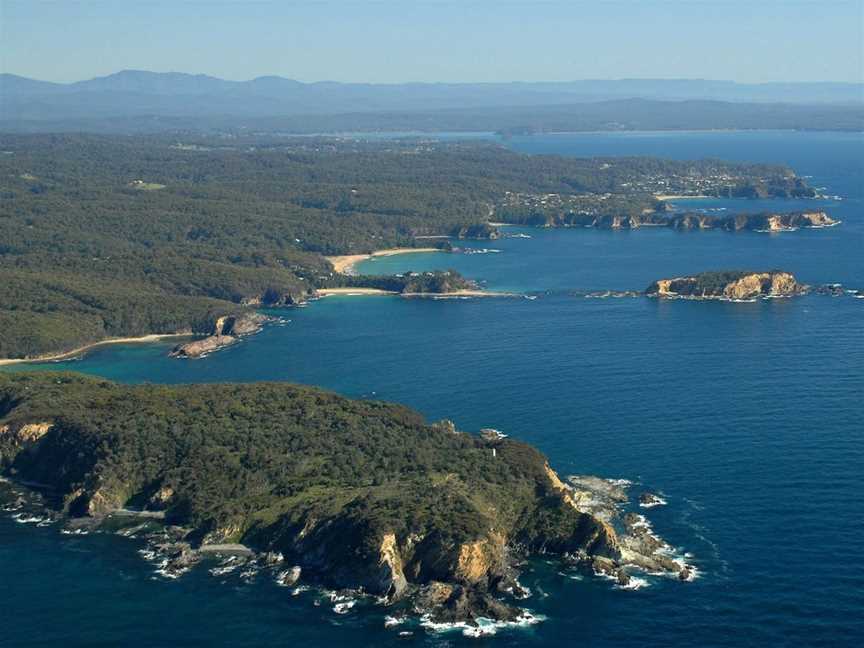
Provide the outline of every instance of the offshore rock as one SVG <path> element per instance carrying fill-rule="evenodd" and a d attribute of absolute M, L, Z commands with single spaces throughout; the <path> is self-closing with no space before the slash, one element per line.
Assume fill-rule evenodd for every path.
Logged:
<path fill-rule="evenodd" d="M 798 283 L 792 274 L 784 271 L 754 272 L 738 271 L 704 272 L 697 275 L 658 280 L 651 284 L 645 292 L 646 296 L 663 298 L 712 299 L 735 301 L 750 300 L 762 297 L 787 297 L 804 294 L 808 291 L 807 287 Z"/>
<path fill-rule="evenodd" d="M 236 343 L 238 339 L 259 332 L 270 318 L 259 313 L 248 313 L 238 316 L 228 316 L 217 318 L 212 334 L 208 337 L 176 346 L 169 355 L 173 357 L 184 358 L 199 358 Z"/>

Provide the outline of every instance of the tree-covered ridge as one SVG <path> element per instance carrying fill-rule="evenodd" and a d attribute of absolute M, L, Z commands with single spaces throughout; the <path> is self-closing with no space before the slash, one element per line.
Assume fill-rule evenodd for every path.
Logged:
<path fill-rule="evenodd" d="M 0 357 L 31 357 L 75 348 L 107 337 L 181 331 L 207 332 L 215 319 L 248 304 L 293 302 L 312 289 L 340 282 L 322 255 L 368 252 L 389 247 L 414 246 L 418 236 L 488 237 L 495 234 L 489 223 L 507 205 L 507 196 L 563 196 L 569 201 L 602 203 L 603 214 L 638 213 L 657 205 L 651 194 L 666 180 L 696 191 L 707 178 L 717 186 L 787 186 L 799 182 L 788 168 L 707 161 L 679 162 L 646 158 L 588 159 L 521 155 L 490 144 L 443 143 L 418 140 L 366 142 L 347 138 L 202 137 L 160 138 L 7 135 L 0 146 Z"/>
<path fill-rule="evenodd" d="M 100 516 L 124 506 L 164 510 L 167 523 L 184 527 L 191 542 L 244 542 L 258 549 L 279 551 L 318 580 L 336 587 L 362 587 L 371 593 L 394 595 L 437 580 L 485 591 L 509 575 L 508 547 L 557 553 L 582 550 L 617 557 L 615 533 L 602 522 L 568 504 L 562 488 L 540 452 L 510 439 L 490 442 L 457 430 L 448 422 L 428 426 L 418 414 L 402 406 L 343 398 L 317 389 L 279 383 L 166 386 L 126 386 L 72 374 L 0 374 L 0 473 L 50 487 L 58 507 L 73 516 Z"/>

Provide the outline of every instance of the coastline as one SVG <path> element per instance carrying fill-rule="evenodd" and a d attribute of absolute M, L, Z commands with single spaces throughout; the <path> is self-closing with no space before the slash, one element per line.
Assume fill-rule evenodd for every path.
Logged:
<path fill-rule="evenodd" d="M 393 248 L 378 250 L 368 254 L 326 256 L 325 259 L 331 263 L 337 273 L 344 274 L 352 274 L 354 265 L 362 261 L 370 259 L 374 257 L 383 257 L 413 253 L 443 252 L 446 251 L 439 248 L 425 247 L 427 248 Z"/>
<path fill-rule="evenodd" d="M 476 289 L 466 289 L 440 293 L 429 292 L 409 293 L 402 293 L 372 288 L 330 288 L 330 289 L 317 289 L 318 294 L 323 297 L 332 296 L 399 296 L 405 298 L 430 298 L 434 299 L 449 298 L 480 297 L 520 297 L 518 293 L 491 291 Z"/>
<path fill-rule="evenodd" d="M 317 289 L 316 293 L 322 297 L 333 296 L 359 296 L 382 295 L 398 295 L 398 292 L 379 289 L 358 287 L 360 288 L 337 288 Z"/>
<path fill-rule="evenodd" d="M 169 334 L 152 334 L 136 337 L 110 338 L 85 345 L 67 352 L 31 358 L 13 359 L 0 359 L 0 367 L 28 363 L 38 363 L 68 360 L 73 358 L 95 347 L 106 345 L 117 344 L 149 343 L 159 341 L 166 338 L 185 337 L 191 337 L 193 333 L 171 333 Z"/>
<path fill-rule="evenodd" d="M 701 195 L 670 195 L 658 194 L 653 196 L 654 198 L 661 201 L 677 200 L 690 199 L 706 199 L 711 198 L 711 196 Z"/>
<path fill-rule="evenodd" d="M 478 297 L 519 297 L 522 295 L 515 293 L 480 290 L 481 289 L 465 289 L 442 293 L 430 293 L 426 292 L 420 293 L 405 293 L 399 295 L 405 298 L 430 298 L 434 299 L 451 298 Z"/>
<path fill-rule="evenodd" d="M 183 333 L 151 334 L 135 337 L 128 337 L 110 338 L 91 343 L 65 352 L 30 358 L 0 358 L 0 368 L 21 364 L 33 364 L 64 361 L 73 359 L 96 347 L 117 344 L 143 344 L 157 342 L 164 339 L 193 337 L 194 333 L 188 332 Z M 411 293 L 407 294 L 379 289 L 359 287 L 361 288 L 340 288 L 318 289 L 318 293 L 321 297 L 336 296 L 400 296 L 406 298 L 430 298 L 434 299 L 484 297 L 518 297 L 520 294 L 514 293 L 469 289 L 440 293 Z M 388 256 L 392 254 L 400 254 L 404 252 L 387 250 L 379 256 Z M 408 252 L 429 250 L 409 248 Z M 432 249 L 434 251 L 438 251 L 437 247 Z"/>

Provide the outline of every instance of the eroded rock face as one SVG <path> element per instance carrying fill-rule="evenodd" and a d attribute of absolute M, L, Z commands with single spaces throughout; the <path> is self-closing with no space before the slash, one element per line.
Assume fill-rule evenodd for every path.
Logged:
<path fill-rule="evenodd" d="M 49 422 L 39 422 L 37 423 L 29 423 L 18 426 L 14 426 L 6 425 L 0 426 L 0 437 L 5 437 L 5 439 L 19 445 L 36 442 L 44 436 L 50 429 L 52 424 Z"/>
<path fill-rule="evenodd" d="M 807 291 L 807 287 L 798 283 L 791 273 L 779 271 L 764 272 L 715 272 L 691 276 L 657 280 L 646 291 L 646 295 L 663 298 L 713 299 L 729 300 L 749 300 L 761 297 L 786 297 L 802 294 Z"/>
<path fill-rule="evenodd" d="M 801 228 L 817 228 L 837 225 L 839 221 L 832 219 L 825 211 L 770 213 L 744 213 L 721 216 L 696 212 L 670 212 L 666 206 L 656 210 L 649 210 L 640 214 L 606 214 L 576 213 L 572 212 L 548 215 L 540 214 L 526 220 L 525 225 L 544 227 L 583 227 L 603 229 L 634 229 L 645 226 L 661 226 L 679 230 L 695 230 L 718 229 L 732 232 L 745 230 L 771 232 L 789 231 Z"/>
<path fill-rule="evenodd" d="M 259 313 L 250 313 L 239 316 L 228 316 L 218 318 L 214 326 L 213 334 L 205 338 L 178 345 L 171 352 L 171 357 L 186 358 L 199 358 L 218 350 L 234 344 L 242 337 L 254 334 L 260 331 L 269 318 Z"/>
<path fill-rule="evenodd" d="M 395 533 L 389 533 L 384 535 L 379 551 L 379 559 L 380 581 L 378 586 L 391 601 L 400 597 L 408 587 L 408 582 L 403 571 L 403 564 L 397 542 Z"/>

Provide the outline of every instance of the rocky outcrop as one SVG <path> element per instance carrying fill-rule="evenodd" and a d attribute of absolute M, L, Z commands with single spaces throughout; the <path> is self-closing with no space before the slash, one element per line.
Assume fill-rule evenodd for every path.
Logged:
<path fill-rule="evenodd" d="M 746 230 L 764 232 L 774 232 L 791 231 L 802 228 L 820 228 L 838 225 L 839 221 L 832 219 L 825 211 L 815 211 L 811 212 L 800 212 L 740 214 L 725 216 L 718 216 L 699 213 L 692 213 L 674 214 L 668 217 L 667 222 L 668 226 L 678 230 L 695 229 L 720 229 L 730 231 L 737 231 Z"/>
<path fill-rule="evenodd" d="M 494 226 L 487 223 L 480 223 L 472 225 L 457 227 L 450 232 L 450 236 L 454 238 L 461 239 L 490 240 L 494 240 L 500 238 L 500 231 Z"/>
<path fill-rule="evenodd" d="M 646 291 L 646 296 L 662 298 L 713 299 L 739 301 L 770 297 L 788 297 L 807 293 L 808 287 L 798 283 L 792 274 L 783 271 L 753 272 L 734 271 L 736 272 L 707 272 L 699 275 L 658 280 L 651 284 Z"/>
<path fill-rule="evenodd" d="M 654 210 L 647 210 L 639 214 L 603 214 L 572 212 L 556 214 L 540 214 L 528 217 L 522 223 L 529 226 L 550 227 L 581 227 L 603 229 L 635 229 L 647 226 L 655 226 L 666 227 L 678 230 L 698 230 L 716 229 L 730 231 L 782 232 L 805 228 L 821 228 L 834 226 L 841 222 L 831 218 L 825 211 L 770 213 L 742 213 L 723 216 L 698 212 L 671 212 L 665 206 Z"/>
<path fill-rule="evenodd" d="M 212 333 L 207 337 L 178 345 L 171 352 L 171 357 L 186 358 L 200 358 L 218 350 L 234 344 L 242 337 L 254 334 L 260 331 L 269 318 L 259 313 L 247 313 L 241 315 L 220 317 L 215 322 Z"/>
<path fill-rule="evenodd" d="M 0 437 L 3 437 L 5 441 L 20 445 L 36 442 L 48 432 L 52 424 L 49 422 L 38 422 L 36 423 L 29 423 L 17 426 L 9 425 L 0 426 Z"/>
<path fill-rule="evenodd" d="M 403 564 L 400 554 L 395 533 L 386 533 L 383 538 L 379 550 L 379 558 L 378 565 L 380 572 L 380 580 L 377 584 L 379 590 L 384 591 L 389 600 L 394 600 L 400 597 L 408 587 L 408 582 L 403 571 Z"/>

